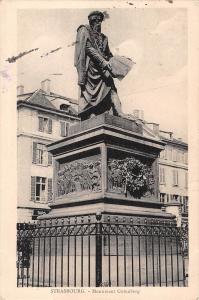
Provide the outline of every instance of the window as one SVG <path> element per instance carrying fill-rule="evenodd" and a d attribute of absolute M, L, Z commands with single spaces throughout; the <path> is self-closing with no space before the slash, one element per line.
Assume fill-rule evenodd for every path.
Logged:
<path fill-rule="evenodd" d="M 41 143 L 33 142 L 33 160 L 32 158 L 33 163 L 38 164 L 45 165 L 43 166 L 52 165 L 52 155 L 49 153 L 47 151 L 46 145 Z"/>
<path fill-rule="evenodd" d="M 178 170 L 173 170 L 173 184 L 174 186 L 178 186 L 179 182 L 178 181 Z"/>
<path fill-rule="evenodd" d="M 160 167 L 159 170 L 159 183 L 161 184 L 165 184 L 165 169 L 162 167 Z"/>
<path fill-rule="evenodd" d="M 69 123 L 62 121 L 60 122 L 61 136 L 64 137 L 68 136 L 69 124 Z"/>
<path fill-rule="evenodd" d="M 166 194 L 164 193 L 160 193 L 160 202 L 163 203 L 165 202 L 165 198 Z"/>
<path fill-rule="evenodd" d="M 68 111 L 69 109 L 69 105 L 65 104 L 61 104 L 60 106 L 60 110 Z"/>
<path fill-rule="evenodd" d="M 49 202 L 52 200 L 52 180 L 50 177 L 47 181 L 47 178 L 35 176 L 32 176 L 31 179 L 31 200 L 35 202 L 46 203 L 47 203 L 47 198 Z"/>
<path fill-rule="evenodd" d="M 48 133 L 52 133 L 52 119 L 45 117 L 38 117 L 39 122 L 39 126 L 38 130 L 42 132 Z"/>
<path fill-rule="evenodd" d="M 178 201 L 180 198 L 180 196 L 178 195 L 173 195 L 172 200 Z"/>
<path fill-rule="evenodd" d="M 46 146 L 44 144 L 36 143 L 34 141 L 33 146 L 33 162 L 37 164 L 44 164 L 44 165 L 46 164 L 47 154 Z"/>

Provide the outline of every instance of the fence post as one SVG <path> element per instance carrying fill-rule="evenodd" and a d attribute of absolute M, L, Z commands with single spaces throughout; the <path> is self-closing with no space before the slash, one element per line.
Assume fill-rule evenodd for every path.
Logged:
<path fill-rule="evenodd" d="M 186 244 L 188 241 L 188 229 L 187 225 L 183 226 L 183 224 L 181 224 L 180 233 L 180 243 L 182 259 L 182 267 L 183 271 L 182 269 L 183 275 L 183 286 L 187 286 L 186 279 L 185 262 L 185 257 L 186 253 L 185 252 L 185 248 L 187 248 Z"/>
<path fill-rule="evenodd" d="M 102 226 L 101 219 L 102 217 L 101 212 L 97 212 L 96 215 L 96 221 L 97 219 L 96 226 L 96 287 L 100 287 L 102 284 Z"/>

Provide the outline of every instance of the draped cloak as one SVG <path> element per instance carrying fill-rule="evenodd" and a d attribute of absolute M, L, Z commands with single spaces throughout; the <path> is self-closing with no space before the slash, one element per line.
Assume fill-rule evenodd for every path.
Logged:
<path fill-rule="evenodd" d="M 108 44 L 108 38 L 104 34 L 100 33 L 93 32 L 89 25 L 81 25 L 77 30 L 77 34 L 75 48 L 75 60 L 74 64 L 77 69 L 78 77 L 78 85 L 80 86 L 79 109 L 79 113 L 80 115 L 85 112 L 89 114 L 97 110 L 103 112 L 103 108 L 99 106 L 104 106 L 104 100 L 111 97 L 109 96 L 111 89 L 116 90 L 113 80 L 108 71 L 104 69 L 105 64 L 112 56 Z"/>

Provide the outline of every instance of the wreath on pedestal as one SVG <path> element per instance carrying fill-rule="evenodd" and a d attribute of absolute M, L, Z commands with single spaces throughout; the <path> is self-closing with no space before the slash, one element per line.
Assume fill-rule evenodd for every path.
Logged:
<path fill-rule="evenodd" d="M 154 188 L 154 177 L 152 172 L 151 167 L 137 159 L 133 158 L 126 158 L 121 160 L 113 159 L 109 160 L 108 166 L 109 168 L 109 179 L 113 182 L 117 182 L 117 186 L 122 186 L 126 197 L 128 191 L 132 197 L 136 198 L 140 198 L 148 193 L 153 194 Z"/>

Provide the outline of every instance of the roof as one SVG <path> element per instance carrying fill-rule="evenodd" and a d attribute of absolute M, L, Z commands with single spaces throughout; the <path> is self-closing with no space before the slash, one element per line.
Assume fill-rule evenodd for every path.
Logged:
<path fill-rule="evenodd" d="M 75 99 L 69 98 L 55 93 L 51 92 L 49 94 L 44 91 L 45 90 L 39 89 L 32 92 L 23 94 L 17 96 L 18 100 L 23 100 L 28 101 L 31 96 L 34 95 L 42 94 L 43 95 L 50 101 L 57 98 L 64 100 L 66 100 L 71 103 L 74 104 L 78 105 L 78 101 Z"/>
<path fill-rule="evenodd" d="M 30 103 L 43 106 L 47 108 L 52 108 L 56 109 L 56 108 L 50 101 L 47 97 L 47 95 L 41 90 L 37 90 L 37 91 L 33 93 L 30 97 L 25 100 L 26 101 Z"/>
<path fill-rule="evenodd" d="M 167 143 L 168 143 L 178 146 L 182 146 L 187 148 L 188 146 L 189 145 L 185 142 L 181 140 L 173 138 L 171 139 L 166 138 L 162 136 L 161 135 L 161 139 Z"/>
<path fill-rule="evenodd" d="M 20 95 L 17 97 L 18 99 L 17 103 L 18 107 L 22 105 L 26 105 L 26 107 L 29 103 L 31 107 L 48 109 L 57 113 L 58 112 L 60 112 L 65 113 L 65 112 L 56 108 L 51 101 L 51 100 L 56 99 L 58 98 L 68 100 L 66 101 L 71 103 L 72 102 L 68 98 L 52 93 L 50 95 L 45 92 L 41 89 L 40 89 L 30 93 Z M 73 107 L 71 106 L 69 106 L 69 111 L 65 114 L 69 115 L 72 115 L 77 117 L 77 113 Z"/>

